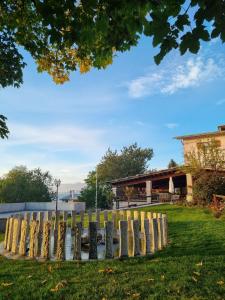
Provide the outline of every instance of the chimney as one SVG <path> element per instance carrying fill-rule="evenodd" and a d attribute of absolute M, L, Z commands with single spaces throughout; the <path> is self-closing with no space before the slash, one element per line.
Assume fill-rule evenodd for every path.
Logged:
<path fill-rule="evenodd" d="M 222 125 L 218 126 L 218 131 L 221 132 L 225 131 L 225 125 Z"/>

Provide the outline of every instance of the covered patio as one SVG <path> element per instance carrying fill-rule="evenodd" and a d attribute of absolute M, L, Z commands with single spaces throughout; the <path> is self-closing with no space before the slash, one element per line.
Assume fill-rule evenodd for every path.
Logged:
<path fill-rule="evenodd" d="M 171 168 L 162 170 L 149 172 L 144 174 L 140 174 L 119 179 L 111 181 L 113 190 L 117 203 L 117 207 L 124 202 L 129 202 L 128 205 L 137 205 L 151 203 L 169 202 L 172 201 L 186 198 L 188 194 L 191 195 L 192 193 L 192 179 L 189 174 L 185 174 L 178 168 Z"/>

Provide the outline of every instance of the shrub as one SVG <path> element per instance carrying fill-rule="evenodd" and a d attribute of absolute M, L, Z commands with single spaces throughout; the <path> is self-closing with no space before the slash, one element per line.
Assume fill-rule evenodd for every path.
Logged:
<path fill-rule="evenodd" d="M 225 177 L 223 177 L 217 173 L 201 173 L 196 179 L 194 183 L 193 190 L 193 194 L 194 198 L 198 205 L 207 205 L 211 203 L 213 198 L 213 194 L 224 195 L 225 195 Z"/>

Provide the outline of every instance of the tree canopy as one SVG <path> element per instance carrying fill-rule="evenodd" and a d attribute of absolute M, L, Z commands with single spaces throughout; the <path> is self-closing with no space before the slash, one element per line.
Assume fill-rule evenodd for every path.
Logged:
<path fill-rule="evenodd" d="M 149 162 L 153 155 L 153 150 L 150 148 L 142 148 L 137 145 L 137 142 L 128 146 L 124 147 L 120 151 L 108 149 L 98 165 L 97 165 L 95 170 L 90 172 L 85 180 L 86 186 L 81 192 L 79 199 L 86 202 L 87 207 L 95 207 L 96 183 L 96 171 L 97 169 L 98 187 L 97 191 L 98 193 L 98 207 L 103 208 L 110 208 L 112 204 L 113 194 L 112 194 L 110 181 L 118 178 L 135 175 L 139 173 L 143 173 L 147 171 Z"/>
<path fill-rule="evenodd" d="M 22 47 L 29 52 L 37 63 L 39 71 L 47 71 L 53 78 L 56 83 L 62 83 L 69 80 L 69 72 L 79 69 L 81 73 L 88 71 L 92 68 L 104 68 L 111 63 L 117 52 L 124 52 L 137 45 L 141 35 L 152 37 L 152 45 L 160 51 L 153 57 L 158 65 L 165 55 L 173 49 L 179 49 L 182 56 L 187 51 L 194 53 L 199 52 L 201 40 L 208 41 L 214 38 L 219 38 L 223 43 L 225 39 L 225 0 L 144 0 L 140 1 L 126 0 L 117 0 L 113 1 L 103 0 L 56 0 L 1 0 L 0 5 L 0 86 L 4 87 L 8 85 L 19 86 L 23 81 L 22 76 L 24 64 L 21 52 Z"/>
<path fill-rule="evenodd" d="M 55 193 L 52 191 L 53 179 L 49 172 L 43 172 L 39 169 L 29 170 L 24 166 L 20 166 L 14 168 L 10 171 L 4 176 L 0 180 L 0 202 L 4 203 L 23 202 L 32 202 L 36 201 L 41 202 L 50 201 L 55 198 Z"/>
<path fill-rule="evenodd" d="M 6 124 L 6 122 L 7 118 L 5 116 L 1 115 L 0 116 L 0 138 L 5 139 L 3 138 L 8 138 L 9 130 Z"/>
<path fill-rule="evenodd" d="M 97 167 L 98 176 L 99 180 L 104 182 L 119 178 L 124 177 L 130 176 L 146 172 L 148 168 L 148 164 L 153 156 L 153 150 L 150 148 L 142 148 L 137 145 L 137 142 L 128 146 L 123 147 L 120 151 L 108 149 L 106 153 Z"/>
<path fill-rule="evenodd" d="M 168 168 L 173 168 L 178 166 L 178 165 L 175 160 L 171 159 L 168 164 Z"/>

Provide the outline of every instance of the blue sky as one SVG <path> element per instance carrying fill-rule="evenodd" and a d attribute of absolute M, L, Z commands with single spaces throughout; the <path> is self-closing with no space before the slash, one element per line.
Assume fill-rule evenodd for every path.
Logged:
<path fill-rule="evenodd" d="M 150 39 L 142 38 L 138 46 L 127 53 L 117 54 L 112 65 L 105 70 L 93 70 L 87 74 L 81 75 L 77 73 L 72 74 L 70 82 L 61 86 L 55 85 L 47 74 L 38 74 L 34 63 L 27 53 L 24 56 L 27 66 L 25 70 L 23 86 L 19 89 L 9 88 L 0 90 L 0 112 L 8 117 L 8 123 L 11 133 L 9 139 L 1 141 L 0 154 L 0 176 L 16 165 L 25 165 L 29 168 L 40 167 L 44 170 L 49 170 L 55 177 L 59 177 L 65 183 L 81 182 L 90 170 L 94 168 L 108 148 L 119 149 L 123 146 L 135 142 L 144 147 L 152 147 L 154 151 L 154 157 L 150 163 L 150 168 L 165 168 L 172 157 L 178 162 L 182 162 L 182 144 L 172 137 L 179 135 L 216 130 L 217 125 L 225 123 L 225 66 L 224 45 L 218 40 L 202 45 L 200 53 L 196 56 L 190 54 L 180 57 L 178 53 L 174 51 L 166 57 L 160 66 L 154 65 L 153 56 L 158 51 L 152 48 Z"/>

